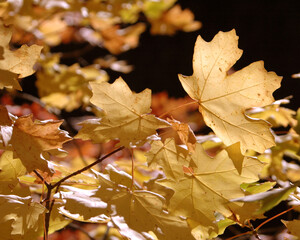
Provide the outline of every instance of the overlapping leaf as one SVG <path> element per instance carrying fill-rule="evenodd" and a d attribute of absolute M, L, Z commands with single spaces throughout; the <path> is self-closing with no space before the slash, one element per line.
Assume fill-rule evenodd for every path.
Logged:
<path fill-rule="evenodd" d="M 19 239 L 30 240 L 35 239 L 42 234 L 43 228 L 43 215 L 46 211 L 45 207 L 39 203 L 35 202 L 34 203 L 30 197 L 23 198 L 15 195 L 0 195 L 0 225 L 1 239 Z"/>
<path fill-rule="evenodd" d="M 252 107 L 257 107 L 271 104 L 273 101 L 272 93 L 280 86 L 281 77 L 279 77 L 273 72 L 267 72 L 264 68 L 262 61 L 253 63 L 239 71 L 229 75 L 227 72 L 242 55 L 242 50 L 238 49 L 238 38 L 235 33 L 235 29 L 229 32 L 219 32 L 211 42 L 206 42 L 199 36 L 196 43 L 193 60 L 193 67 L 194 71 L 193 75 L 188 77 L 179 74 L 179 78 L 186 92 L 199 103 L 199 110 L 202 114 L 206 123 L 223 141 L 226 145 L 230 145 L 240 141 L 243 154 L 248 148 L 258 152 L 262 152 L 266 149 L 274 145 L 274 138 L 269 129 L 269 125 L 266 121 L 249 118 L 245 114 L 245 110 Z"/>
<path fill-rule="evenodd" d="M 22 90 L 22 89 L 17 80 L 19 77 L 23 78 L 30 75 L 34 73 L 33 66 L 39 57 L 42 48 L 41 46 L 33 45 L 29 47 L 24 45 L 19 49 L 15 51 L 11 51 L 9 45 L 12 35 L 12 26 L 8 27 L 4 25 L 2 21 L 0 21 L 0 33 L 1 37 L 0 46 L 0 72 L 1 74 L 0 89 L 6 87 L 10 88 L 14 88 L 18 90 Z"/>
<path fill-rule="evenodd" d="M 96 119 L 88 120 L 82 123 L 83 128 L 79 131 L 78 138 L 87 139 L 91 139 L 97 143 L 103 142 L 114 139 L 119 139 L 121 145 L 128 146 L 143 143 L 147 137 L 156 133 L 156 129 L 169 126 L 168 123 L 150 114 L 151 96 L 151 91 L 147 89 L 140 93 L 133 93 L 129 88 L 122 78 L 118 78 L 113 84 L 105 83 L 90 83 L 93 93 L 91 100 L 91 103 L 104 110 L 105 114 L 101 119 Z"/>
<path fill-rule="evenodd" d="M 20 160 L 21 159 L 13 158 L 13 152 L 11 151 L 6 151 L 4 152 L 3 152 L 0 158 L 0 194 L 11 194 L 19 182 L 18 178 L 26 173 L 26 169 Z M 25 189 L 25 187 L 22 188 Z"/>
<path fill-rule="evenodd" d="M 215 158 L 210 158 L 205 152 L 200 144 L 196 144 L 195 152 L 191 155 L 193 163 L 184 169 L 185 175 L 176 182 L 172 180 L 164 180 L 162 184 L 173 189 L 175 192 L 170 201 L 169 210 L 174 213 L 190 218 L 195 219 L 203 225 L 211 225 L 215 220 L 214 212 L 218 212 L 227 217 L 232 216 L 232 210 L 227 205 L 230 199 L 235 198 L 235 196 L 244 196 L 244 192 L 241 190 L 240 185 L 245 182 L 253 182 L 258 180 L 257 174 L 262 169 L 263 164 L 255 158 L 244 157 L 241 169 L 241 173 L 238 172 L 231 158 L 229 158 L 228 153 L 224 150 L 217 154 Z M 192 167 L 194 163 L 196 167 Z"/>
<path fill-rule="evenodd" d="M 63 143 L 71 140 L 66 131 L 60 130 L 59 127 L 62 123 L 62 121 L 58 121 L 50 120 L 41 122 L 33 121 L 30 115 L 17 118 L 15 116 L 9 115 L 5 107 L 0 106 L 0 112 L 2 119 L 7 119 L 2 121 L 4 125 L 1 126 L 0 139 L 1 148 L 8 150 L 13 150 L 16 155 L 22 162 L 22 163 L 26 168 L 28 172 L 38 169 L 51 174 L 53 170 L 48 161 L 51 151 L 61 148 Z"/>
<path fill-rule="evenodd" d="M 147 154 L 147 159 L 149 166 L 157 166 L 157 165 L 162 167 L 168 179 L 177 180 L 184 177 L 183 166 L 188 166 L 190 160 L 187 150 L 183 148 L 176 145 L 174 139 L 168 138 L 170 139 L 166 139 L 164 143 L 160 141 L 153 141 L 151 145 L 151 150 Z"/>

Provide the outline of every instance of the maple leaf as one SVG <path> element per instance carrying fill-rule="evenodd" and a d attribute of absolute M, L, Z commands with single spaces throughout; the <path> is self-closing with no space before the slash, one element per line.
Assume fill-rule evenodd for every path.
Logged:
<path fill-rule="evenodd" d="M 230 75 L 226 73 L 242 55 L 242 51 L 237 47 L 238 43 L 238 38 L 234 30 L 227 32 L 219 32 L 209 44 L 199 36 L 196 42 L 193 60 L 193 67 L 194 71 L 193 75 L 188 77 L 179 74 L 179 78 L 183 87 L 190 97 L 198 101 L 199 106 L 199 110 L 202 114 L 207 125 L 212 128 L 216 135 L 220 137 L 226 145 L 230 145 L 240 141 L 243 154 L 248 148 L 258 152 L 262 152 L 266 149 L 274 145 L 274 138 L 269 129 L 269 124 L 263 120 L 253 119 L 245 115 L 245 110 L 252 107 L 257 107 L 267 105 L 273 102 L 272 92 L 280 86 L 281 77 L 279 77 L 273 72 L 268 72 L 264 69 L 262 61 L 256 62 Z"/>
<path fill-rule="evenodd" d="M 64 188 L 71 191 L 69 192 L 60 191 L 57 197 L 63 199 L 64 204 L 58 208 L 61 213 L 71 219 L 83 222 L 101 223 L 105 223 L 109 221 L 109 218 L 104 214 L 108 213 L 106 209 L 108 204 L 95 197 L 91 197 L 95 192 L 91 190 L 85 190 L 73 187 L 69 187 L 65 186 Z"/>
<path fill-rule="evenodd" d="M 39 203 L 32 201 L 31 197 L 21 197 L 14 195 L 0 195 L 0 225 L 1 239 L 21 239 L 28 240 L 35 239 L 42 233 L 43 219 L 43 215 L 46 211 L 45 207 Z"/>
<path fill-rule="evenodd" d="M 162 166 L 167 178 L 170 179 L 177 180 L 184 177 L 183 166 L 189 165 L 188 151 L 185 149 L 176 145 L 174 139 L 168 137 L 164 143 L 160 141 L 153 141 L 151 144 L 151 150 L 146 154 L 149 167 L 150 166 Z"/>
<path fill-rule="evenodd" d="M 0 193 L 3 194 L 11 194 L 12 192 L 18 184 L 19 182 L 18 178 L 26 173 L 26 170 L 19 158 L 13 158 L 13 152 L 11 151 L 6 151 L 4 152 L 3 152 L 0 158 Z"/>
<path fill-rule="evenodd" d="M 244 157 L 241 170 L 241 173 L 238 172 L 231 158 L 229 158 L 227 151 L 223 150 L 217 154 L 215 158 L 210 158 L 205 152 L 200 143 L 196 144 L 195 152 L 191 155 L 192 161 L 184 170 L 186 175 L 175 182 L 175 181 L 167 179 L 159 182 L 163 185 L 172 188 L 175 192 L 170 200 L 170 204 L 168 208 L 172 214 L 178 214 L 199 221 L 203 226 L 211 225 L 215 220 L 214 212 L 218 212 L 227 217 L 232 216 L 232 211 L 227 205 L 230 199 L 235 198 L 235 196 L 244 196 L 244 193 L 239 186 L 243 183 L 247 183 L 257 181 L 258 179 L 257 173 L 262 169 L 263 163 L 254 158 Z"/>
<path fill-rule="evenodd" d="M 49 151 L 54 149 L 61 148 L 63 143 L 72 140 L 65 131 L 59 129 L 60 124 L 61 126 L 62 121 L 56 121 L 52 120 L 41 122 L 33 122 L 31 115 L 18 118 L 14 123 L 12 137 L 10 142 L 18 156 L 26 168 L 29 173 L 35 169 L 39 169 L 48 173 L 52 173 L 52 169 L 47 161 L 49 157 Z"/>
<path fill-rule="evenodd" d="M 101 186 L 94 195 L 94 197 L 99 197 L 103 201 L 107 202 L 108 206 L 107 211 L 111 218 L 118 216 L 123 217 L 125 222 L 128 226 L 130 228 L 136 231 L 141 232 L 153 231 L 161 239 L 193 239 L 186 221 L 177 216 L 171 215 L 162 210 L 165 204 L 165 198 L 156 193 L 144 190 L 142 190 L 136 186 L 136 190 L 131 190 L 132 181 L 132 177 L 124 172 L 116 170 L 113 166 L 109 165 L 105 168 L 109 176 L 99 173 L 97 174 Z"/>
<path fill-rule="evenodd" d="M 101 119 L 93 119 L 82 122 L 82 128 L 79 132 L 76 138 L 81 138 L 85 140 L 90 139 L 95 143 L 99 143 L 114 139 L 119 139 L 121 145 L 128 146 L 138 144 L 145 141 L 147 137 L 156 133 L 156 129 L 167 127 L 170 125 L 165 121 L 154 116 L 150 114 L 149 115 L 151 102 L 151 91 L 147 89 L 140 93 L 133 93 L 122 78 L 118 78 L 113 84 L 105 83 L 90 83 L 93 93 L 91 100 L 91 103 L 104 110 L 105 114 Z"/>
<path fill-rule="evenodd" d="M 118 215 L 124 217 L 125 221 L 130 228 L 139 232 L 152 231 L 157 235 L 159 239 L 194 239 L 191 234 L 190 230 L 185 220 L 181 219 L 180 217 L 171 215 L 166 213 L 162 211 L 164 203 L 164 198 L 161 196 L 152 192 L 147 191 L 143 190 L 137 190 L 132 192 L 124 191 L 124 190 L 114 195 L 109 204 L 115 207 Z"/>
<path fill-rule="evenodd" d="M 11 51 L 9 47 L 9 43 L 11 39 L 12 35 L 12 26 L 6 27 L 1 20 L 0 23 L 0 33 L 1 37 L 0 46 L 0 50 L 1 54 L 0 59 L 0 70 L 1 76 L 0 89 L 3 89 L 5 87 L 12 88 L 12 87 L 18 90 L 22 90 L 22 89 L 17 80 L 17 78 L 23 78 L 30 75 L 34 73 L 33 66 L 39 57 L 42 47 L 37 45 L 33 45 L 29 47 L 23 44 L 19 49 L 15 51 Z"/>

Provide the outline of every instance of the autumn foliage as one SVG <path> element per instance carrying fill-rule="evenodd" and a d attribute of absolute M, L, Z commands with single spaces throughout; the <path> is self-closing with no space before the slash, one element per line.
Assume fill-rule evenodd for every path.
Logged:
<path fill-rule="evenodd" d="M 195 20 L 190 10 L 174 5 L 174 1 L 48 1 L 1 2 L 0 43 L 1 98 L 0 113 L 0 239 L 72 239 L 110 239 L 231 239 L 241 236 L 253 236 L 260 240 L 261 230 L 265 224 L 289 211 L 297 213 L 300 199 L 298 187 L 300 178 L 299 155 L 300 114 L 280 105 L 288 103 L 288 99 L 274 101 L 273 92 L 280 87 L 282 78 L 264 68 L 263 61 L 255 62 L 238 71 L 233 70 L 234 65 L 242 55 L 242 50 L 238 48 L 238 37 L 234 29 L 228 32 L 219 31 L 209 43 L 199 36 L 195 44 L 193 63 L 193 75 L 187 77 L 183 73 L 177 76 L 188 96 L 180 99 L 169 98 L 167 93 L 152 95 L 150 88 L 138 93 L 133 92 L 122 78 L 110 80 L 106 69 L 122 72 L 130 72 L 132 67 L 112 56 L 99 56 L 92 65 L 82 66 L 79 62 L 70 66 L 61 63 L 61 59 L 70 53 L 53 53 L 51 47 L 74 42 L 88 42 L 87 48 L 73 53 L 72 58 L 94 47 L 102 47 L 115 55 L 137 46 L 140 34 L 145 31 L 147 23 L 151 33 L 172 35 L 179 31 L 195 31 L 201 27 L 201 23 Z M 300 237 L 300 219 L 281 219 L 286 236 Z M 22 91 L 22 81 L 28 81 L 28 75 L 37 87 L 38 97 Z M 283 201 L 287 207 L 272 216 L 263 216 Z M 71 117 L 75 110 L 81 112 L 81 117 Z M 202 131 L 208 127 L 212 131 L 205 136 Z M 233 231 L 224 232 L 227 228 L 242 231 L 238 234 Z M 279 127 L 285 132 L 275 131 Z"/>

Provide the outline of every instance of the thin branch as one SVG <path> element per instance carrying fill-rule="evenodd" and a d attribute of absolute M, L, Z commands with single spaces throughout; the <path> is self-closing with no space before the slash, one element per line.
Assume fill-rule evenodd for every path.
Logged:
<path fill-rule="evenodd" d="M 251 222 L 249 221 L 251 220 L 248 220 L 248 224 L 251 229 L 254 236 L 259 240 L 261 240 L 261 239 L 258 234 L 257 230 L 255 229 L 254 228 Z"/>
<path fill-rule="evenodd" d="M 51 213 L 50 208 L 50 203 L 51 193 L 53 188 L 50 183 L 50 185 L 47 186 L 47 191 L 48 189 L 47 194 L 45 200 L 46 204 L 45 206 L 48 211 L 48 212 L 45 213 L 45 222 L 44 239 L 47 240 L 48 238 L 49 227 L 50 221 L 50 217 Z"/>
<path fill-rule="evenodd" d="M 51 187 L 51 184 L 48 183 L 36 170 L 33 170 L 33 171 L 41 180 L 46 186 L 47 188 Z"/>
<path fill-rule="evenodd" d="M 107 240 L 109 235 L 109 231 L 110 227 L 108 225 L 107 228 L 101 240 Z"/>
<path fill-rule="evenodd" d="M 299 205 L 296 205 L 292 207 L 272 217 L 268 219 L 262 223 L 257 227 L 254 229 L 257 231 L 264 225 L 270 221 L 290 211 L 297 207 L 299 207 Z"/>
<path fill-rule="evenodd" d="M 53 188 L 58 186 L 62 184 L 62 183 L 68 179 L 81 173 L 89 169 L 95 165 L 101 162 L 115 153 L 119 151 L 124 149 L 126 147 L 122 146 L 117 149 L 113 151 L 92 163 L 86 166 L 81 169 L 76 171 L 69 175 L 63 178 L 57 182 L 53 185 L 52 186 Z"/>
<path fill-rule="evenodd" d="M 231 240 L 241 236 L 248 235 L 252 235 L 252 231 L 247 231 L 249 232 L 242 233 L 226 239 L 224 240 Z"/>

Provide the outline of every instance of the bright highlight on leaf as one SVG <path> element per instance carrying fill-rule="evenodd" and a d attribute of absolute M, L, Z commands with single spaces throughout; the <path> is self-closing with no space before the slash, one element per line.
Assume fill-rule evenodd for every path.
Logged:
<path fill-rule="evenodd" d="M 246 109 L 253 107 L 258 107 L 270 104 L 274 101 L 272 94 L 280 85 L 281 77 L 279 77 L 273 72 L 267 72 L 264 68 L 262 61 L 256 62 L 230 75 L 227 72 L 242 55 L 242 51 L 238 47 L 238 38 L 234 30 L 227 32 L 219 32 L 211 42 L 206 42 L 199 36 L 196 42 L 193 60 L 193 67 L 194 71 L 193 75 L 188 77 L 179 74 L 179 78 L 186 92 L 194 99 L 198 101 L 199 106 L 199 110 L 202 114 L 207 125 L 213 129 L 217 136 L 221 138 L 226 145 L 230 145 L 240 141 L 242 153 L 249 149 L 259 152 L 264 152 L 264 150 L 275 145 L 274 138 L 269 129 L 270 127 L 268 123 L 262 120 L 252 119 L 245 115 Z"/>
<path fill-rule="evenodd" d="M 0 225 L 1 239 L 21 239 L 28 240 L 37 239 L 38 236 L 42 234 L 43 228 L 43 214 L 46 210 L 44 206 L 39 203 L 32 201 L 31 197 L 22 198 L 18 196 L 14 195 L 0 195 Z"/>
<path fill-rule="evenodd" d="M 2 21 L 0 21 L 0 34 L 1 38 L 0 43 L 0 72 L 1 76 L 0 85 L 0 89 L 3 89 L 4 87 L 13 88 L 18 90 L 22 90 L 22 89 L 17 80 L 19 78 L 23 78 L 30 75 L 34 73 L 33 66 L 39 57 L 42 47 L 37 45 L 33 45 L 29 47 L 24 45 L 19 49 L 15 51 L 11 51 L 9 45 L 12 35 L 12 26 L 8 27 L 4 25 Z"/>
<path fill-rule="evenodd" d="M 128 146 L 144 143 L 146 138 L 156 133 L 156 129 L 170 126 L 167 122 L 150 114 L 151 96 L 151 90 L 147 89 L 140 93 L 133 93 L 122 78 L 118 78 L 113 84 L 105 83 L 90 83 L 92 89 L 93 95 L 90 101 L 95 105 L 103 110 L 104 110 L 104 116 L 100 119 L 95 119 L 84 121 L 81 125 L 83 126 L 76 138 L 91 139 L 94 143 L 99 143 L 114 139 L 119 139 L 121 145 Z"/>

